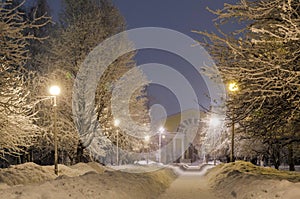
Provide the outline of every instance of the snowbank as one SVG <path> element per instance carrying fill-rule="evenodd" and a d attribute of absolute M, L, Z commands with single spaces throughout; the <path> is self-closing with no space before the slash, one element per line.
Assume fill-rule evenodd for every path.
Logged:
<path fill-rule="evenodd" d="M 171 183 L 176 177 L 175 173 L 170 169 L 161 169 L 154 172 L 138 173 L 129 173 L 111 170 L 96 163 L 82 163 L 69 167 L 63 165 L 59 165 L 60 176 L 56 177 L 53 173 L 53 166 L 41 166 L 31 163 L 26 163 L 26 164 L 14 166 L 7 169 L 0 169 L 0 192 L 1 198 L 12 199 L 10 198 L 27 199 L 32 199 L 43 198 L 47 199 L 82 198 L 109 198 L 120 198 L 124 199 L 147 198 L 157 198 Z"/>
<path fill-rule="evenodd" d="M 281 171 L 271 168 L 258 167 L 250 163 L 241 161 L 234 162 L 236 163 L 222 164 L 217 166 L 209 171 L 206 176 L 208 179 L 209 183 L 218 194 L 222 198 L 235 198 L 244 199 L 248 198 L 263 199 L 279 198 L 290 199 L 300 199 L 300 173 L 296 172 Z"/>
<path fill-rule="evenodd" d="M 5 184 L 10 185 L 16 185 L 21 184 L 25 185 L 30 184 L 42 182 L 54 179 L 58 177 L 54 174 L 54 166 L 40 166 L 34 163 L 30 162 L 31 163 L 27 163 L 18 165 L 14 165 L 8 168 L 4 169 L 0 169 L 0 184 Z M 59 169 L 59 176 L 66 176 L 70 177 L 79 176 L 91 171 L 98 173 L 103 173 L 106 168 L 96 163 L 91 162 L 87 164 L 79 163 L 70 167 L 63 165 L 58 165 Z"/>

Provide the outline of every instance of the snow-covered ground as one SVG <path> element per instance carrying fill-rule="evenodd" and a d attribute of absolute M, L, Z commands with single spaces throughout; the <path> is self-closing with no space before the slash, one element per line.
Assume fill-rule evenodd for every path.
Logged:
<path fill-rule="evenodd" d="M 222 164 L 215 167 L 211 161 L 210 164 L 202 165 L 198 171 L 190 170 L 175 168 L 175 171 L 178 177 L 160 198 L 165 199 L 169 198 L 176 199 L 186 198 L 193 199 L 236 199 L 278 199 L 300 199 L 300 173 L 298 172 L 279 171 L 272 168 L 259 167 L 247 162 L 238 161 L 234 163 Z M 197 166 L 189 166 L 191 169 Z"/>
<path fill-rule="evenodd" d="M 56 177 L 53 170 L 53 166 L 39 166 L 33 163 L 27 163 L 25 164 L 19 165 L 6 169 L 0 169 L 0 198 L 11 199 L 55 199 L 74 198 L 83 199 L 88 198 L 92 199 L 105 198 L 105 199 L 116 198 L 132 199 L 137 198 L 156 198 L 169 186 L 176 176 L 171 169 L 157 169 L 153 172 L 136 173 L 131 171 L 137 170 L 141 170 L 143 166 L 130 166 L 130 173 L 126 172 L 116 171 L 110 168 L 102 166 L 96 163 L 90 163 L 86 164 L 82 163 L 69 167 L 63 165 L 59 165 L 60 176 Z M 148 166 L 142 169 L 147 172 Z"/>
<path fill-rule="evenodd" d="M 247 162 L 237 161 L 238 162 L 227 164 L 222 164 L 217 166 L 209 171 L 206 176 L 207 180 L 219 197 L 222 198 L 255 199 L 300 199 L 300 173 L 298 172 L 279 171 L 273 168 L 259 167 Z"/>
<path fill-rule="evenodd" d="M 199 170 L 186 171 L 177 166 L 164 166 L 155 164 L 149 165 L 138 164 L 134 165 L 125 165 L 105 167 L 96 163 L 80 163 L 70 167 L 59 164 L 59 176 L 54 175 L 53 166 L 40 166 L 33 163 L 28 163 L 11 167 L 7 169 L 0 169 L 0 198 L 11 199 L 62 199 L 67 198 L 94 199 L 103 198 L 108 199 L 112 198 L 116 199 L 120 198 L 129 199 L 159 198 L 168 199 L 194 198 L 217 199 L 215 198 L 230 199 L 249 199 L 253 198 L 258 199 L 300 199 L 300 173 L 296 172 L 278 171 L 272 168 L 268 168 L 258 167 L 246 162 L 238 161 L 234 163 L 222 164 L 215 166 L 211 165 L 205 165 Z"/>

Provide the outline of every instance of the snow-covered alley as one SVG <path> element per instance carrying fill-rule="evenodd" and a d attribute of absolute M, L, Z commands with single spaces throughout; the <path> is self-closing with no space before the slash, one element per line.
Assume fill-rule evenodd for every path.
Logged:
<path fill-rule="evenodd" d="M 181 171 L 177 168 L 178 169 L 175 168 L 176 173 L 178 173 L 178 177 L 165 192 L 158 198 L 161 199 L 171 199 L 169 198 L 176 199 L 188 198 L 191 199 L 214 199 L 218 198 L 214 196 L 213 192 L 214 191 L 210 189 L 206 178 L 204 178 L 204 175 L 208 169 L 212 167 L 213 166 L 206 166 L 200 171 Z"/>
<path fill-rule="evenodd" d="M 0 199 L 63 199 L 67 198 L 82 199 L 168 199 L 191 199 L 195 198 L 200 199 L 215 199 L 219 198 L 226 199 L 272 199 L 276 198 L 281 199 L 300 199 L 300 172 L 279 171 L 273 168 L 256 166 L 250 163 L 239 161 L 233 163 L 221 164 L 214 167 L 211 165 L 206 165 L 199 171 L 183 171 L 178 167 L 170 166 L 173 170 L 169 168 L 159 168 L 153 165 L 123 165 L 118 167 L 117 170 L 95 163 L 81 163 L 71 166 L 59 165 L 59 176 L 57 177 L 53 171 L 53 166 L 41 166 L 33 163 L 17 164 L 5 169 L 0 169 Z"/>

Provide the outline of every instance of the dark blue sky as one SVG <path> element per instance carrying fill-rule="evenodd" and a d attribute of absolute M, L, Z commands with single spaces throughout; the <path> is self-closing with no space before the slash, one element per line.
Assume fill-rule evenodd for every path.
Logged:
<path fill-rule="evenodd" d="M 200 40 L 201 36 L 195 33 L 192 33 L 192 30 L 211 31 L 216 31 L 213 20 L 216 16 L 209 12 L 206 8 L 208 7 L 212 9 L 222 9 L 225 2 L 232 3 L 237 0 L 177 0 L 113 0 L 113 1 L 127 21 L 127 29 L 142 27 L 163 27 L 179 31 L 191 37 L 196 40 Z M 202 78 L 189 63 L 177 56 L 170 53 L 149 49 L 145 50 L 139 51 L 136 57 L 138 65 L 148 63 L 161 63 L 172 67 L 177 70 L 188 79 L 196 92 L 199 102 L 204 106 L 208 108 L 210 104 L 210 100 L 207 96 L 208 92 L 207 88 Z M 148 93 L 152 104 L 159 103 L 166 108 L 168 115 L 178 112 L 179 106 L 176 96 L 166 88 L 156 85 L 149 86 Z M 188 99 L 189 95 L 186 100 L 190 102 L 190 107 L 184 107 L 184 109 L 193 108 L 197 107 L 196 103 L 193 104 L 193 99 Z"/>
<path fill-rule="evenodd" d="M 216 17 L 205 8 L 208 7 L 214 10 L 223 8 L 224 3 L 233 3 L 238 1 L 236 0 L 112 0 L 117 8 L 118 7 L 121 13 L 126 19 L 128 29 L 140 27 L 145 27 L 149 26 L 170 28 L 184 33 L 196 39 L 197 39 L 197 35 L 191 32 L 191 30 L 200 30 L 215 31 L 212 20 Z M 61 9 L 61 0 L 48 0 L 53 14 L 58 12 L 57 11 Z"/>
<path fill-rule="evenodd" d="M 119 9 L 125 18 L 127 22 L 128 28 L 144 27 L 149 26 L 170 28 L 184 33 L 196 39 L 197 35 L 191 32 L 191 30 L 202 30 L 215 31 L 212 20 L 216 17 L 212 14 L 206 10 L 206 6 L 212 9 L 219 9 L 223 8 L 224 3 L 233 3 L 238 0 L 112 0 Z"/>
<path fill-rule="evenodd" d="M 207 11 L 206 7 L 213 9 L 222 9 L 224 3 L 233 3 L 238 0 L 113 0 L 115 6 L 119 8 L 120 12 L 124 16 L 127 23 L 127 29 L 143 27 L 161 27 L 176 30 L 189 36 L 196 40 L 201 40 L 201 36 L 190 31 L 197 30 L 212 32 L 217 30 L 214 27 L 213 20 L 216 16 Z M 139 51 L 136 57 L 137 65 L 148 63 L 161 63 L 172 67 L 177 70 L 187 78 L 190 82 L 197 94 L 198 100 L 204 107 L 209 107 L 211 101 L 205 96 L 209 93 L 206 86 L 200 75 L 195 71 L 191 65 L 181 58 L 170 53 L 161 51 L 148 49 Z M 180 111 L 179 105 L 174 95 L 168 89 L 158 85 L 151 85 L 148 90 L 149 96 L 152 104 L 158 103 L 165 107 L 168 115 L 170 115 Z M 53 13 L 57 13 L 61 6 L 60 0 L 48 0 Z M 191 107 L 185 107 L 185 109 L 191 108 L 195 108 L 195 104 L 191 103 Z M 227 28 L 231 29 L 235 27 L 228 26 Z"/>

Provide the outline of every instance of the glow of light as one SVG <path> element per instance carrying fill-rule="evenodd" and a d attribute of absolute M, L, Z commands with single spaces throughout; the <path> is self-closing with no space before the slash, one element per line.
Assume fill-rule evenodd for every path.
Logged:
<path fill-rule="evenodd" d="M 147 143 L 150 139 L 150 136 L 148 135 L 146 136 L 144 137 L 146 138 L 144 138 Z"/>
<path fill-rule="evenodd" d="M 239 90 L 238 84 L 235 82 L 231 82 L 233 83 L 230 83 L 228 87 L 230 91 L 234 92 Z"/>
<path fill-rule="evenodd" d="M 114 122 L 114 126 L 118 127 L 120 123 L 120 120 L 119 119 L 115 119 Z"/>
<path fill-rule="evenodd" d="M 160 133 L 162 133 L 166 130 L 162 127 L 160 127 L 159 130 Z"/>
<path fill-rule="evenodd" d="M 52 96 L 56 96 L 60 94 L 60 87 L 56 86 L 52 86 L 49 88 L 49 92 Z"/>
<path fill-rule="evenodd" d="M 215 117 L 211 117 L 210 120 L 210 125 L 215 127 L 219 125 L 220 123 L 220 122 L 219 118 Z"/>

